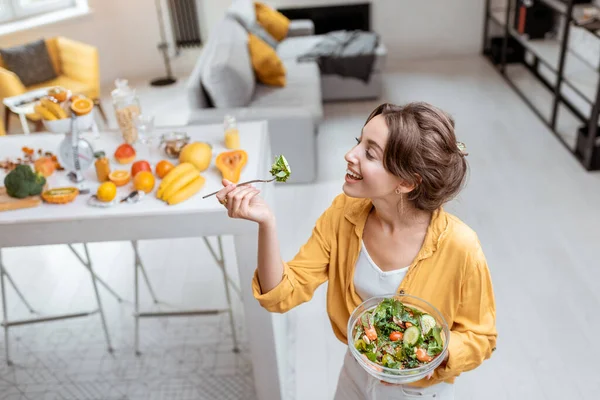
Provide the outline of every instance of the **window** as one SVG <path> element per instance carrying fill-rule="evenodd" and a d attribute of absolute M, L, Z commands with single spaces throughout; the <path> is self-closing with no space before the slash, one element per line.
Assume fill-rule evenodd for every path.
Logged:
<path fill-rule="evenodd" d="M 0 0 L 0 23 L 10 22 L 46 13 L 76 6 L 82 1 L 79 0 Z"/>

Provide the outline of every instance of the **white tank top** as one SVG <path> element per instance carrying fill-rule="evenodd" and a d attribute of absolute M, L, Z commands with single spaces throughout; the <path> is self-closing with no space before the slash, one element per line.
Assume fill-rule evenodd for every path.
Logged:
<path fill-rule="evenodd" d="M 354 278 L 353 280 L 356 292 L 361 298 L 364 301 L 372 297 L 396 293 L 409 267 L 391 271 L 382 271 L 374 262 L 369 255 L 363 241 L 361 239 L 361 250 L 355 266 Z"/>

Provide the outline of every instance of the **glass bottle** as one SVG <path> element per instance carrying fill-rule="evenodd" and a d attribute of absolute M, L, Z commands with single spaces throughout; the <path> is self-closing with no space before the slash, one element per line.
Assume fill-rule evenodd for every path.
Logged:
<path fill-rule="evenodd" d="M 229 149 L 240 149 L 240 143 L 239 132 L 237 127 L 237 123 L 235 117 L 227 115 L 224 121 L 224 135 L 225 147 Z"/>
<path fill-rule="evenodd" d="M 108 159 L 103 151 L 99 151 L 94 154 L 95 158 L 96 158 L 95 165 L 96 172 L 97 178 L 100 183 L 105 182 L 109 180 L 110 168 L 110 163 Z"/>
<path fill-rule="evenodd" d="M 134 89 L 130 88 L 126 79 L 118 79 L 114 82 L 116 87 L 111 93 L 114 108 L 118 125 L 123 138 L 126 143 L 131 144 L 135 143 L 137 141 L 138 137 L 137 129 L 135 123 L 135 119 L 141 113 L 141 109 L 139 101 Z"/>

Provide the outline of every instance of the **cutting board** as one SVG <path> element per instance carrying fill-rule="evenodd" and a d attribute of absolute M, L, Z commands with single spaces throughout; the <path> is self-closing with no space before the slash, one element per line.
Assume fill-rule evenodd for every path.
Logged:
<path fill-rule="evenodd" d="M 13 198 L 7 195 L 5 187 L 0 187 L 0 211 L 6 211 L 27 208 L 35 207 L 39 206 L 42 202 L 41 196 L 32 196 L 22 199 Z"/>

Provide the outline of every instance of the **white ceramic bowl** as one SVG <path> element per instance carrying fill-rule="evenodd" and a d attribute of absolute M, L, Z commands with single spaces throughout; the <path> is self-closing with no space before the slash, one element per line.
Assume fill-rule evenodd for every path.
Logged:
<path fill-rule="evenodd" d="M 43 120 L 43 124 L 48 131 L 52 133 L 69 133 L 71 130 L 71 118 L 64 118 L 66 119 L 52 120 Z M 76 117 L 77 126 L 80 132 L 87 131 L 91 129 L 94 121 L 94 110 L 83 116 Z"/>

